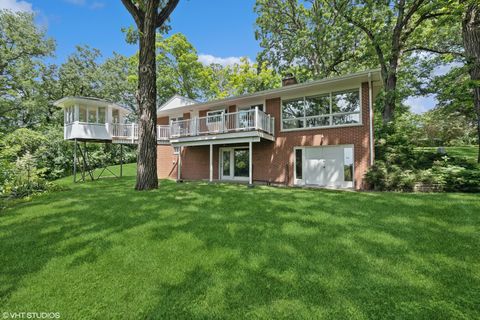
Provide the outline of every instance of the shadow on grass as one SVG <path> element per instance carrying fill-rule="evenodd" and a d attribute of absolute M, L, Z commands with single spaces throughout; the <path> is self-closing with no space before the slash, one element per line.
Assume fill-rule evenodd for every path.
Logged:
<path fill-rule="evenodd" d="M 408 318 L 467 317 L 477 316 L 480 284 L 478 248 L 479 197 L 475 195 L 364 193 L 261 187 L 250 189 L 244 186 L 219 184 L 162 182 L 158 191 L 133 192 L 133 176 L 114 180 L 107 179 L 75 185 L 70 190 L 44 196 L 8 210 L 0 219 L 0 254 L 3 260 L 0 290 L 0 302 L 8 306 L 18 305 L 42 308 L 54 305 L 68 313 L 78 309 L 77 316 L 89 317 L 196 318 L 383 318 L 404 317 Z M 79 290 L 90 294 L 73 300 L 60 296 L 52 289 L 42 293 L 33 285 L 43 284 L 55 277 L 59 279 L 57 285 L 67 291 L 76 287 L 68 282 L 84 281 Z M 115 305 L 115 309 L 97 306 L 98 301 Z M 117 276 L 126 278 L 117 282 Z"/>

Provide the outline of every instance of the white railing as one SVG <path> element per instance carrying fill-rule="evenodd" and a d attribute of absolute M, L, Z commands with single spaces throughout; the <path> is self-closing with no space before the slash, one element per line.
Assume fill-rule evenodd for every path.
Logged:
<path fill-rule="evenodd" d="M 170 137 L 181 137 L 223 133 L 247 131 L 254 131 L 252 130 L 262 131 L 272 135 L 274 134 L 274 118 L 260 110 L 256 109 L 242 111 L 231 113 L 223 113 L 221 114 L 184 120 L 172 121 L 170 127 Z"/>
<path fill-rule="evenodd" d="M 138 139 L 139 133 L 139 128 L 138 124 L 133 123 L 129 124 L 120 124 L 117 123 L 108 125 L 110 134 L 113 139 L 130 140 L 133 142 Z M 168 141 L 170 138 L 170 126 L 166 125 L 157 125 L 157 140 Z"/>
<path fill-rule="evenodd" d="M 170 138 L 170 126 L 168 125 L 157 125 L 157 140 L 168 141 Z"/>

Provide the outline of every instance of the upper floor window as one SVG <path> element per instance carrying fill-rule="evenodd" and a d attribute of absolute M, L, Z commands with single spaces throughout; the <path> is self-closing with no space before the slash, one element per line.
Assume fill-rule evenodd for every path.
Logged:
<path fill-rule="evenodd" d="M 335 126 L 360 123 L 360 93 L 358 89 L 338 92 L 333 92 L 316 96 L 302 97 L 283 101 L 282 106 L 282 129 L 292 129 L 311 128 Z"/>
<path fill-rule="evenodd" d="M 225 112 L 225 110 L 221 109 L 223 110 L 208 111 L 207 114 L 207 124 L 212 123 L 216 123 L 221 121 L 222 120 L 222 116 Z"/>

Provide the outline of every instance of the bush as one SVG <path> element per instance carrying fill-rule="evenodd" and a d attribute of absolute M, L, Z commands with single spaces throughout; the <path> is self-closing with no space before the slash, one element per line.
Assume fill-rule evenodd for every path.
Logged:
<path fill-rule="evenodd" d="M 7 196 L 20 197 L 47 190 L 49 186 L 48 181 L 60 178 L 72 173 L 73 165 L 73 155 L 74 143 L 63 140 L 63 131 L 61 127 L 54 126 L 46 128 L 41 132 L 23 128 L 8 134 L 0 141 L 0 195 Z M 89 157 L 89 167 L 96 168 L 116 164 L 120 162 L 120 146 L 113 144 L 92 143 L 87 145 Z M 124 146 L 123 163 L 135 162 L 136 158 L 135 146 Z M 28 162 L 29 173 L 29 180 L 24 177 L 25 170 L 18 167 L 24 165 Z"/>
<path fill-rule="evenodd" d="M 4 186 L 4 192 L 14 198 L 21 198 L 35 193 L 44 192 L 47 188 L 47 183 L 43 176 L 43 170 L 37 168 L 36 161 L 32 155 L 27 150 L 27 153 L 16 161 L 14 166 L 11 171 L 11 175 Z"/>

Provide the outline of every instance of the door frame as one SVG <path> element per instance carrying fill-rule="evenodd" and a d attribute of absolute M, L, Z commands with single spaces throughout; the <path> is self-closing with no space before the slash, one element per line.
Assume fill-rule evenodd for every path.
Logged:
<path fill-rule="evenodd" d="M 218 174 L 219 180 L 230 181 L 249 181 L 249 176 L 243 177 L 241 177 L 235 176 L 235 172 L 234 168 L 235 164 L 234 150 L 237 149 L 247 149 L 247 151 L 249 151 L 249 147 L 247 144 L 246 146 L 224 147 L 219 148 L 219 157 Z M 230 176 L 224 178 L 223 171 L 223 152 L 225 151 L 229 151 L 230 153 Z"/>
<path fill-rule="evenodd" d="M 293 148 L 293 166 L 294 170 L 293 171 L 294 185 L 304 186 L 308 185 L 306 183 L 305 169 L 306 165 L 306 158 L 305 153 L 306 155 L 305 149 L 310 148 L 329 148 L 333 147 L 352 148 L 352 157 L 353 162 L 352 166 L 353 174 L 351 184 L 352 182 L 352 186 L 344 186 L 349 182 L 343 182 L 342 188 L 355 188 L 355 149 L 354 144 L 339 144 L 337 145 L 333 145 L 311 146 L 297 146 Z M 302 150 L 302 175 L 303 179 L 297 179 L 296 174 L 296 150 Z"/>

